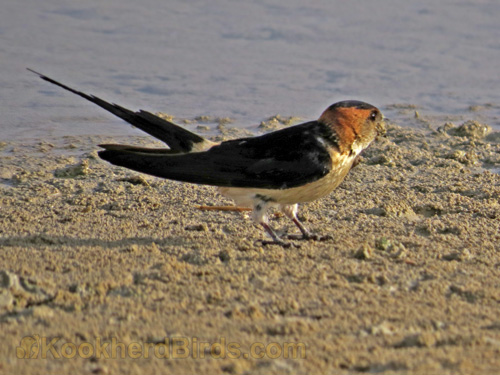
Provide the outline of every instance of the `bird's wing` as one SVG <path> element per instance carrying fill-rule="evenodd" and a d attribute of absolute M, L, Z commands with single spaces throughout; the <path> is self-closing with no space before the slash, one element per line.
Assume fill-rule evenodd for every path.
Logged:
<path fill-rule="evenodd" d="M 319 179 L 327 174 L 332 168 L 332 161 L 328 148 L 336 145 L 328 145 L 320 135 L 319 128 L 323 125 L 314 121 L 267 134 L 259 137 L 245 138 L 224 142 L 203 152 L 174 155 L 127 148 L 114 145 L 102 145 L 106 150 L 98 152 L 101 158 L 117 165 L 159 177 L 187 182 L 228 187 L 237 187 L 283 189 L 299 186 Z"/>
<path fill-rule="evenodd" d="M 108 111 L 120 118 L 160 140 L 166 143 L 172 152 L 183 153 L 205 149 L 214 145 L 214 143 L 175 124 L 146 111 L 140 110 L 135 112 L 115 104 L 110 103 L 103 100 L 98 97 L 78 91 L 36 71 L 29 69 L 28 70 L 38 75 L 44 80 L 82 97 Z"/>

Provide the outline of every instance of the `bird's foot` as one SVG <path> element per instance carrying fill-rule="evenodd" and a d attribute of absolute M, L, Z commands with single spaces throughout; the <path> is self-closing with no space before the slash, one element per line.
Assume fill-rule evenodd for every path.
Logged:
<path fill-rule="evenodd" d="M 319 241 L 321 242 L 333 239 L 333 237 L 329 235 L 324 236 L 320 236 L 316 234 L 306 233 L 299 235 L 288 235 L 287 238 L 292 240 Z"/>
<path fill-rule="evenodd" d="M 291 235 L 287 235 L 287 238 L 291 240 L 311 240 L 315 241 L 318 240 L 318 236 L 314 234 L 302 235 L 304 234 L 289 234 Z"/>
<path fill-rule="evenodd" d="M 325 241 L 333 238 L 329 235 L 325 236 L 320 236 L 316 234 L 311 233 L 300 221 L 296 216 L 292 216 L 292 220 L 296 225 L 299 229 L 301 233 L 301 235 L 288 235 L 287 238 L 289 239 L 300 240 Z"/>
<path fill-rule="evenodd" d="M 289 248 L 293 247 L 296 248 L 300 248 L 300 245 L 289 242 L 284 241 L 280 239 L 276 240 L 259 240 L 255 242 L 257 243 L 261 243 L 259 244 L 263 246 L 272 245 L 278 245 L 283 247 L 284 248 Z"/>
<path fill-rule="evenodd" d="M 333 236 L 329 235 L 325 235 L 323 236 L 319 236 L 317 241 L 323 242 L 326 241 L 332 240 L 334 239 Z"/>
<path fill-rule="evenodd" d="M 300 245 L 298 245 L 288 242 L 282 240 L 276 233 L 269 224 L 265 223 L 261 223 L 261 224 L 272 239 L 273 240 L 260 240 L 256 241 L 259 242 L 262 246 L 271 245 L 277 245 L 281 246 L 285 248 L 296 247 L 300 247 Z"/>

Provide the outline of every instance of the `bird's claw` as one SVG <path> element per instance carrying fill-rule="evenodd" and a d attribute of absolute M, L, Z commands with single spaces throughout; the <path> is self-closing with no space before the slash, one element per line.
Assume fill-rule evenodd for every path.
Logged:
<path fill-rule="evenodd" d="M 280 240 L 259 240 L 255 242 L 258 243 L 263 246 L 272 245 L 278 245 L 283 247 L 284 248 L 289 248 L 291 247 L 300 248 L 300 245 L 289 242 L 284 241 Z"/>
<path fill-rule="evenodd" d="M 320 242 L 329 240 L 333 239 L 333 237 L 329 235 L 323 236 L 319 236 L 316 234 L 303 234 L 301 235 L 288 235 L 287 238 L 293 240 L 302 240 L 311 241 L 309 240 L 316 241 L 320 241 Z"/>
<path fill-rule="evenodd" d="M 317 240 L 317 241 L 324 242 L 324 241 L 333 240 L 333 236 L 329 235 L 325 235 L 323 236 L 319 236 Z"/>
<path fill-rule="evenodd" d="M 317 237 L 319 236 L 311 234 L 309 235 L 296 234 L 292 234 L 287 236 L 287 238 L 291 240 L 311 240 L 315 241 L 319 238 Z"/>

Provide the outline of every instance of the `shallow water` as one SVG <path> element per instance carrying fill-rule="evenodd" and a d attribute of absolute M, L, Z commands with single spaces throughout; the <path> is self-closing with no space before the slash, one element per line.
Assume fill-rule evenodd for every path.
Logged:
<path fill-rule="evenodd" d="M 309 4 L 297 0 L 277 1 L 265 0 L 252 2 L 221 0 L 206 2 L 200 0 L 163 2 L 122 0 L 74 2 L 59 0 L 7 0 L 0 14 L 0 51 L 2 71 L 0 75 L 1 131 L 3 139 L 42 138 L 57 136 L 93 134 L 140 134 L 135 130 L 84 100 L 42 81 L 24 68 L 30 67 L 76 88 L 131 108 L 166 112 L 180 119 L 203 115 L 231 117 L 237 127 L 251 126 L 274 114 L 299 116 L 307 120 L 316 118 L 327 106 L 336 101 L 353 98 L 367 101 L 380 107 L 388 117 L 398 122 L 400 112 L 415 111 L 437 121 L 477 119 L 500 130 L 500 76 L 497 71 L 500 58 L 500 5 L 496 0 L 473 1 L 436 1 L 403 2 L 395 0 L 373 1 L 316 1 Z"/>

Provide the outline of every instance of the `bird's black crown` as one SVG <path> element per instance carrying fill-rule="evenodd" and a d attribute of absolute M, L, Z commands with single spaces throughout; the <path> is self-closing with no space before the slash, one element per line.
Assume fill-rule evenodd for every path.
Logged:
<path fill-rule="evenodd" d="M 345 100 L 347 101 L 343 101 L 332 104 L 332 105 L 327 109 L 332 110 L 339 108 L 350 108 L 363 109 L 367 110 L 376 109 L 374 106 L 365 102 L 360 101 L 356 100 Z"/>

